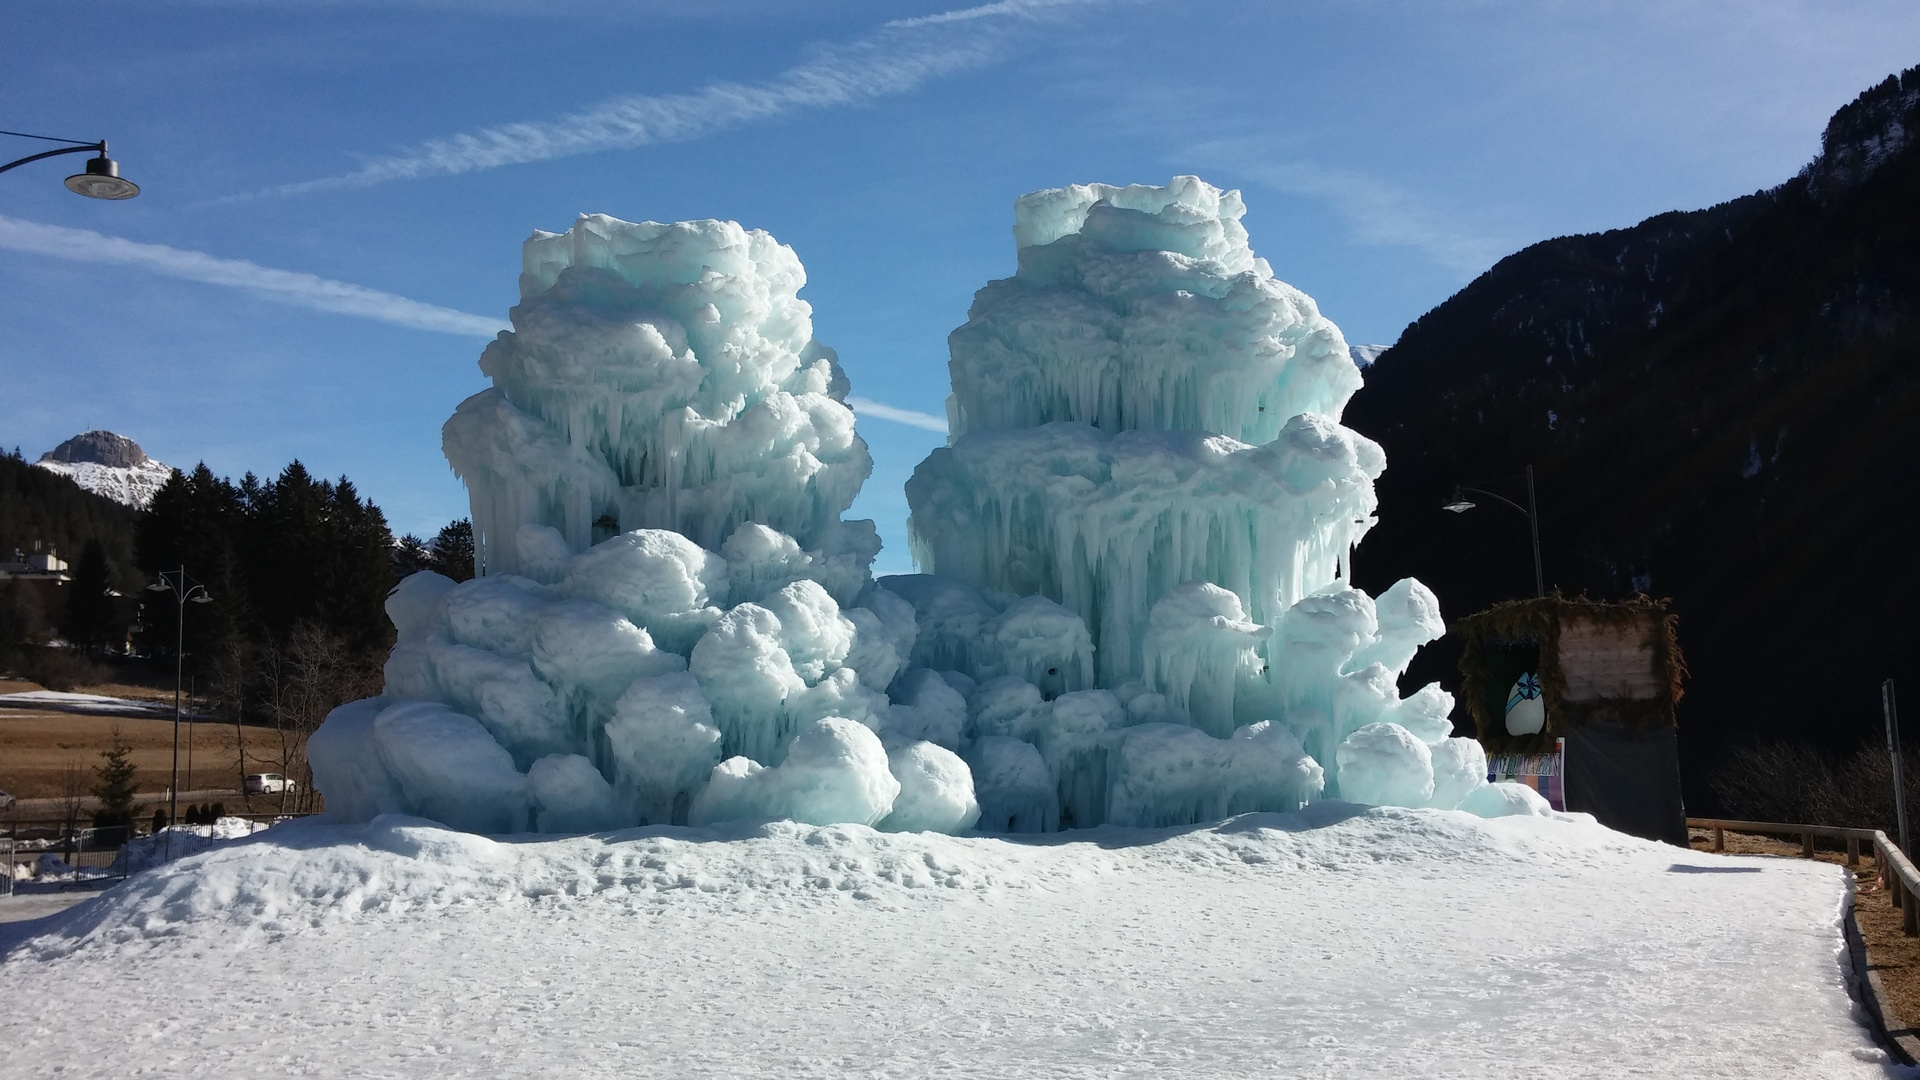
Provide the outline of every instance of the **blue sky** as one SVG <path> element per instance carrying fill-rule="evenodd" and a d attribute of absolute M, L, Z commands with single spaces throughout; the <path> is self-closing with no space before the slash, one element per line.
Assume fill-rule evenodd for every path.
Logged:
<path fill-rule="evenodd" d="M 324 475 L 348 475 L 383 507 L 397 530 L 429 534 L 466 506 L 438 448 L 438 428 L 457 402 L 485 385 L 475 364 L 485 334 L 515 300 L 520 240 L 593 211 L 641 221 L 729 217 L 793 245 L 807 267 L 817 336 L 837 349 L 861 399 L 938 415 L 947 390 L 945 339 L 983 282 L 1012 272 L 1011 203 L 1021 192 L 1073 182 L 1159 182 L 1188 171 L 1245 193 L 1254 247 L 1359 342 L 1384 342 L 1504 254 L 1549 236 L 1623 226 L 1663 210 L 1704 206 L 1785 180 L 1813 155 L 1830 112 L 1887 74 L 1920 62 L 1920 14 L 1910 1 L 1508 2 L 1469 0 L 1174 3 L 1170 0 L 1011 0 L 995 4 L 617 0 L 14 2 L 0 43 L 0 128 L 80 139 L 106 138 L 143 195 L 125 204 L 81 200 L 59 185 L 78 155 L 0 175 L 0 443 L 36 456 L 69 435 L 98 426 L 130 435 L 161 461 L 272 473 L 296 456 Z M 905 571 L 903 482 L 942 434 L 868 410 L 859 423 L 877 465 L 854 514 L 877 518 L 888 545 L 878 569 Z M 1 161 L 46 145 L 0 138 Z"/>

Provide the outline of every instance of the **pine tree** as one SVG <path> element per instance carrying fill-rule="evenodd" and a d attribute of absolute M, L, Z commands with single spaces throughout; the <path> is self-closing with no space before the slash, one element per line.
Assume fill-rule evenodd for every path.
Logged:
<path fill-rule="evenodd" d="M 120 604 L 107 592 L 111 587 L 112 573 L 104 548 L 98 540 L 88 540 L 75 568 L 72 586 L 68 593 L 61 629 L 68 642 L 91 656 L 95 656 L 122 642 L 125 625 L 120 616 Z"/>
<path fill-rule="evenodd" d="M 246 591 L 238 579 L 243 569 L 239 555 L 245 518 L 240 490 L 201 463 L 188 475 L 176 470 L 156 493 L 140 523 L 137 540 L 138 563 L 151 576 L 184 568 L 190 577 L 206 586 L 215 603 L 195 606 L 184 622 L 185 652 L 190 659 L 220 654 L 229 638 L 248 633 Z M 174 600 L 165 594 L 146 594 L 144 603 L 145 647 L 151 655 L 171 657 L 175 646 Z"/>
<path fill-rule="evenodd" d="M 99 752 L 105 763 L 94 768 L 98 782 L 92 790 L 100 805 L 93 815 L 94 827 L 131 827 L 134 805 L 136 766 L 128 759 L 133 748 L 126 741 L 120 727 L 112 728 L 109 748 Z"/>
<path fill-rule="evenodd" d="M 408 533 L 395 542 L 392 558 L 396 575 L 401 578 L 431 568 L 432 553 L 420 538 Z"/>
<path fill-rule="evenodd" d="M 47 619 L 38 593 L 25 582 L 0 582 L 0 664 L 16 664 L 26 649 L 44 644 L 47 631 Z"/>
<path fill-rule="evenodd" d="M 470 519 L 462 518 L 451 522 L 441 530 L 431 545 L 432 553 L 431 569 L 457 582 L 474 578 L 476 569 L 474 536 Z"/>

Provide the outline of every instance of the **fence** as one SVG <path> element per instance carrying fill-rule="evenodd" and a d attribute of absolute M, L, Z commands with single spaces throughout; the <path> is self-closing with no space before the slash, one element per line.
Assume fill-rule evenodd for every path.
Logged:
<path fill-rule="evenodd" d="M 114 869 L 118 852 L 132 839 L 132 830 L 126 826 L 84 827 L 63 820 L 49 821 L 10 821 L 7 837 L 0 838 L 0 857 L 4 857 L 5 874 L 0 874 L 0 896 L 14 893 L 18 864 L 44 864 L 45 856 L 57 856 L 61 866 L 71 871 L 76 878 L 84 877 L 90 880 L 125 877 L 125 872 Z"/>
<path fill-rule="evenodd" d="M 5 835 L 0 835 L 0 897 L 14 894 L 19 864 L 50 868 L 47 857 L 54 856 L 60 868 L 58 882 L 62 887 L 125 878 L 131 861 L 120 856 L 130 843 L 146 840 L 151 834 L 140 834 L 125 826 L 93 828 L 65 818 L 59 819 L 11 819 L 4 824 Z M 295 815 L 263 814 L 228 814 L 225 818 L 240 818 L 252 822 L 255 831 Z M 211 842 L 188 833 L 183 842 L 174 844 L 174 859 L 206 848 Z"/>

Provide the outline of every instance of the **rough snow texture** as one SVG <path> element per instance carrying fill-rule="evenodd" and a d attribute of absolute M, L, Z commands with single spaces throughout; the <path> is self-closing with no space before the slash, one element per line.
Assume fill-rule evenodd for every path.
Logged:
<path fill-rule="evenodd" d="M 1685 852 L 1556 814 L 1482 821 L 1460 813 L 1320 804 L 1295 815 L 1255 815 L 1212 827 L 998 839 L 777 824 L 719 830 L 656 828 L 600 836 L 503 843 L 395 817 L 355 826 L 291 823 L 145 874 L 55 918 L 0 927 L 0 993 L 11 1004 L 6 1076 L 676 1077 L 1260 1077 L 1350 1080 L 1503 1077 L 1879 1080 L 1896 1075 L 1851 1013 L 1838 920 L 1849 887 L 1843 868 L 1823 863 Z M 112 1037 L 88 1037 L 63 1019 L 97 1014 L 101 1002 L 139 1002 L 115 1014 Z"/>
<path fill-rule="evenodd" d="M 340 821 L 406 812 L 478 832 L 573 832 L 775 818 L 906 831 L 1007 831 L 1188 824 L 1246 812 L 1290 812 L 1324 796 L 1450 809 L 1484 783 L 1461 748 L 1432 757 L 1451 733 L 1451 698 L 1434 685 L 1402 700 L 1395 684 L 1419 647 L 1445 631 L 1432 593 L 1409 579 L 1374 600 L 1344 585 L 1350 550 L 1371 524 L 1381 449 L 1337 422 L 1361 377 L 1338 330 L 1249 250 L 1239 197 L 1186 176 L 1166 188 L 1083 186 L 1025 196 L 1015 208 L 1020 272 L 984 288 L 952 344 L 954 442 L 924 462 L 908 487 L 915 545 L 934 574 L 872 580 L 873 523 L 840 519 L 869 470 L 832 352 L 812 340 L 799 260 L 770 237 L 719 221 L 634 225 L 595 215 L 529 241 L 513 325 L 481 357 L 495 387 L 464 402 L 445 428 L 445 451 L 471 492 L 482 576 L 457 585 L 428 572 L 404 580 L 387 603 L 397 633 L 382 697 L 341 707 L 309 744 L 316 782 Z"/>

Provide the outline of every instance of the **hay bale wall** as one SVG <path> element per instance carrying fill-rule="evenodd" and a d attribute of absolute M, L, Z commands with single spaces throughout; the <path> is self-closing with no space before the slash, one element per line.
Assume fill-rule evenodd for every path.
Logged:
<path fill-rule="evenodd" d="M 1463 697 L 1475 722 L 1477 737 L 1489 753 L 1547 753 L 1556 741 L 1585 724 L 1606 723 L 1634 731 L 1673 726 L 1685 668 L 1676 638 L 1676 621 L 1666 602 L 1640 596 L 1613 604 L 1556 594 L 1547 597 L 1508 602 L 1456 622 L 1451 631 L 1462 636 Z M 1514 654 L 1532 654 L 1535 649 L 1547 724 L 1539 734 L 1513 737 L 1506 732 L 1504 706 Z"/>

